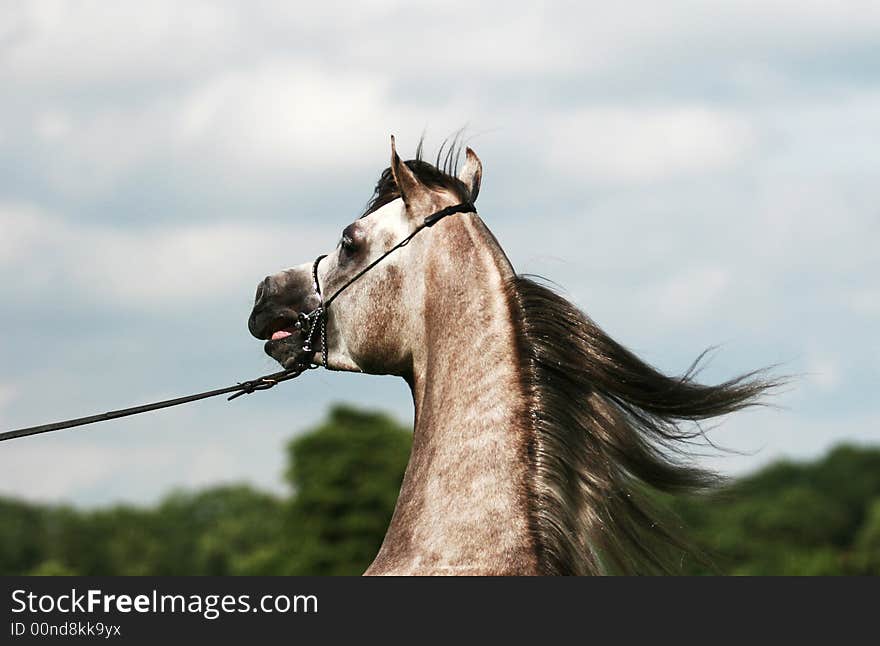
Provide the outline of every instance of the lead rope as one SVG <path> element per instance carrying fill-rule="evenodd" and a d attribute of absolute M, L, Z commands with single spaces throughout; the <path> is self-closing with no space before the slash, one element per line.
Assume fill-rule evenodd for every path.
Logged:
<path fill-rule="evenodd" d="M 225 394 L 232 393 L 227 399 L 231 401 L 242 395 L 269 389 L 282 382 L 295 378 L 305 371 L 306 367 L 297 367 L 243 382 L 239 382 L 235 385 L 182 397 L 133 407 L 125 409 L 110 411 L 100 414 L 36 426 L 7 431 L 0 434 L 0 441 L 3 441 L 96 423 L 166 408 L 196 401 Z"/>

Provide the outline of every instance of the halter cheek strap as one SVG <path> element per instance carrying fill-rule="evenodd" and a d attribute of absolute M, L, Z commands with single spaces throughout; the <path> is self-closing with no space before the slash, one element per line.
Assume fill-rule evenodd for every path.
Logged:
<path fill-rule="evenodd" d="M 327 351 L 325 306 L 318 276 L 318 268 L 320 261 L 326 257 L 326 253 L 317 257 L 313 263 L 312 269 L 313 289 L 319 300 L 319 305 L 309 314 L 300 313 L 295 328 L 307 330 L 307 335 L 303 345 L 303 351 L 310 353 L 316 352 L 312 347 L 315 332 L 320 327 L 322 362 L 323 367 L 328 369 Z"/>
<path fill-rule="evenodd" d="M 325 369 L 330 369 L 328 365 L 327 322 L 327 311 L 334 300 L 346 289 L 390 255 L 395 251 L 405 246 L 421 231 L 432 226 L 447 216 L 459 213 L 477 213 L 472 202 L 463 202 L 458 204 L 444 208 L 425 217 L 422 223 L 407 236 L 362 269 L 349 279 L 328 298 L 324 300 L 318 275 L 318 268 L 321 261 L 326 258 L 326 254 L 318 256 L 313 263 L 312 269 L 313 289 L 319 300 L 319 305 L 308 314 L 300 313 L 295 328 L 306 331 L 306 339 L 303 344 L 303 351 L 313 355 L 317 351 L 313 346 L 315 333 L 320 328 L 321 364 Z M 318 367 L 313 362 L 311 367 Z"/>

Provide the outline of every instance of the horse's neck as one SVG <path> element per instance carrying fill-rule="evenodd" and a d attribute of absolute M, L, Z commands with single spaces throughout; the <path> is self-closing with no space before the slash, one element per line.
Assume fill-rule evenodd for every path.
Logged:
<path fill-rule="evenodd" d="M 512 268 L 483 224 L 477 218 L 469 218 L 449 228 L 449 241 L 456 253 L 429 257 L 425 273 L 426 286 L 424 342 L 415 354 L 411 384 L 415 406 L 415 427 L 412 453 L 391 524 L 380 551 L 368 573 L 471 573 L 475 574 L 536 573 L 537 559 L 527 509 L 529 436 L 519 376 L 515 332 L 504 283 L 512 277 Z"/>

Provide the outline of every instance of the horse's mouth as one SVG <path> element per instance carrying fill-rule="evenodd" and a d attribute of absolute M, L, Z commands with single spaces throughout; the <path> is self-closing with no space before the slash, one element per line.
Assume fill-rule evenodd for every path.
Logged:
<path fill-rule="evenodd" d="M 303 347 L 305 336 L 302 330 L 296 327 L 295 322 L 285 318 L 272 326 L 274 330 L 264 345 L 264 352 L 277 361 L 286 369 L 291 369 L 306 366 L 311 362 L 313 352 L 304 352 Z"/>
<path fill-rule="evenodd" d="M 279 340 L 285 339 L 291 336 L 299 331 L 296 327 L 292 326 L 287 328 L 286 328 L 275 331 L 271 336 L 270 340 L 274 341 Z"/>

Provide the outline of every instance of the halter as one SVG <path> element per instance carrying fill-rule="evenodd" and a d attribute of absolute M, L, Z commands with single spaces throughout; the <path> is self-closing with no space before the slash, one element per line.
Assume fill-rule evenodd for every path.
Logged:
<path fill-rule="evenodd" d="M 422 230 L 432 226 L 449 215 L 460 213 L 477 213 L 472 202 L 463 202 L 458 204 L 444 208 L 425 217 L 422 223 L 407 236 L 362 269 L 349 279 L 328 298 L 324 300 L 318 275 L 318 268 L 321 261 L 326 258 L 326 254 L 320 255 L 314 261 L 312 267 L 313 290 L 319 300 L 319 305 L 308 314 L 300 313 L 294 328 L 305 332 L 306 338 L 303 344 L 303 351 L 313 355 L 316 351 L 312 345 L 316 331 L 320 328 L 321 360 L 321 366 L 329 370 L 327 344 L 327 313 L 332 302 L 345 290 L 395 251 L 405 246 Z M 318 364 L 310 362 L 309 368 L 318 368 Z"/>
<path fill-rule="evenodd" d="M 8 431 L 0 432 L 0 441 L 23 437 L 86 425 L 175 406 L 229 393 L 229 400 L 258 391 L 270 389 L 279 383 L 296 378 L 307 369 L 321 367 L 311 362 L 306 365 L 298 365 L 280 372 L 239 383 L 235 385 L 182 397 L 79 418 Z M 312 344 L 316 330 L 320 329 L 320 337 L 323 367 L 329 370 L 327 352 L 326 313 L 332 303 L 343 291 L 396 250 L 406 245 L 423 229 L 431 226 L 448 215 L 459 213 L 477 212 L 472 203 L 465 202 L 439 210 L 426 217 L 420 225 L 405 238 L 357 273 L 325 300 L 322 294 L 318 274 L 319 263 L 326 255 L 318 256 L 312 266 L 313 289 L 319 300 L 319 304 L 311 313 L 299 315 L 294 328 L 305 331 L 307 335 L 302 350 L 315 356 Z"/>

